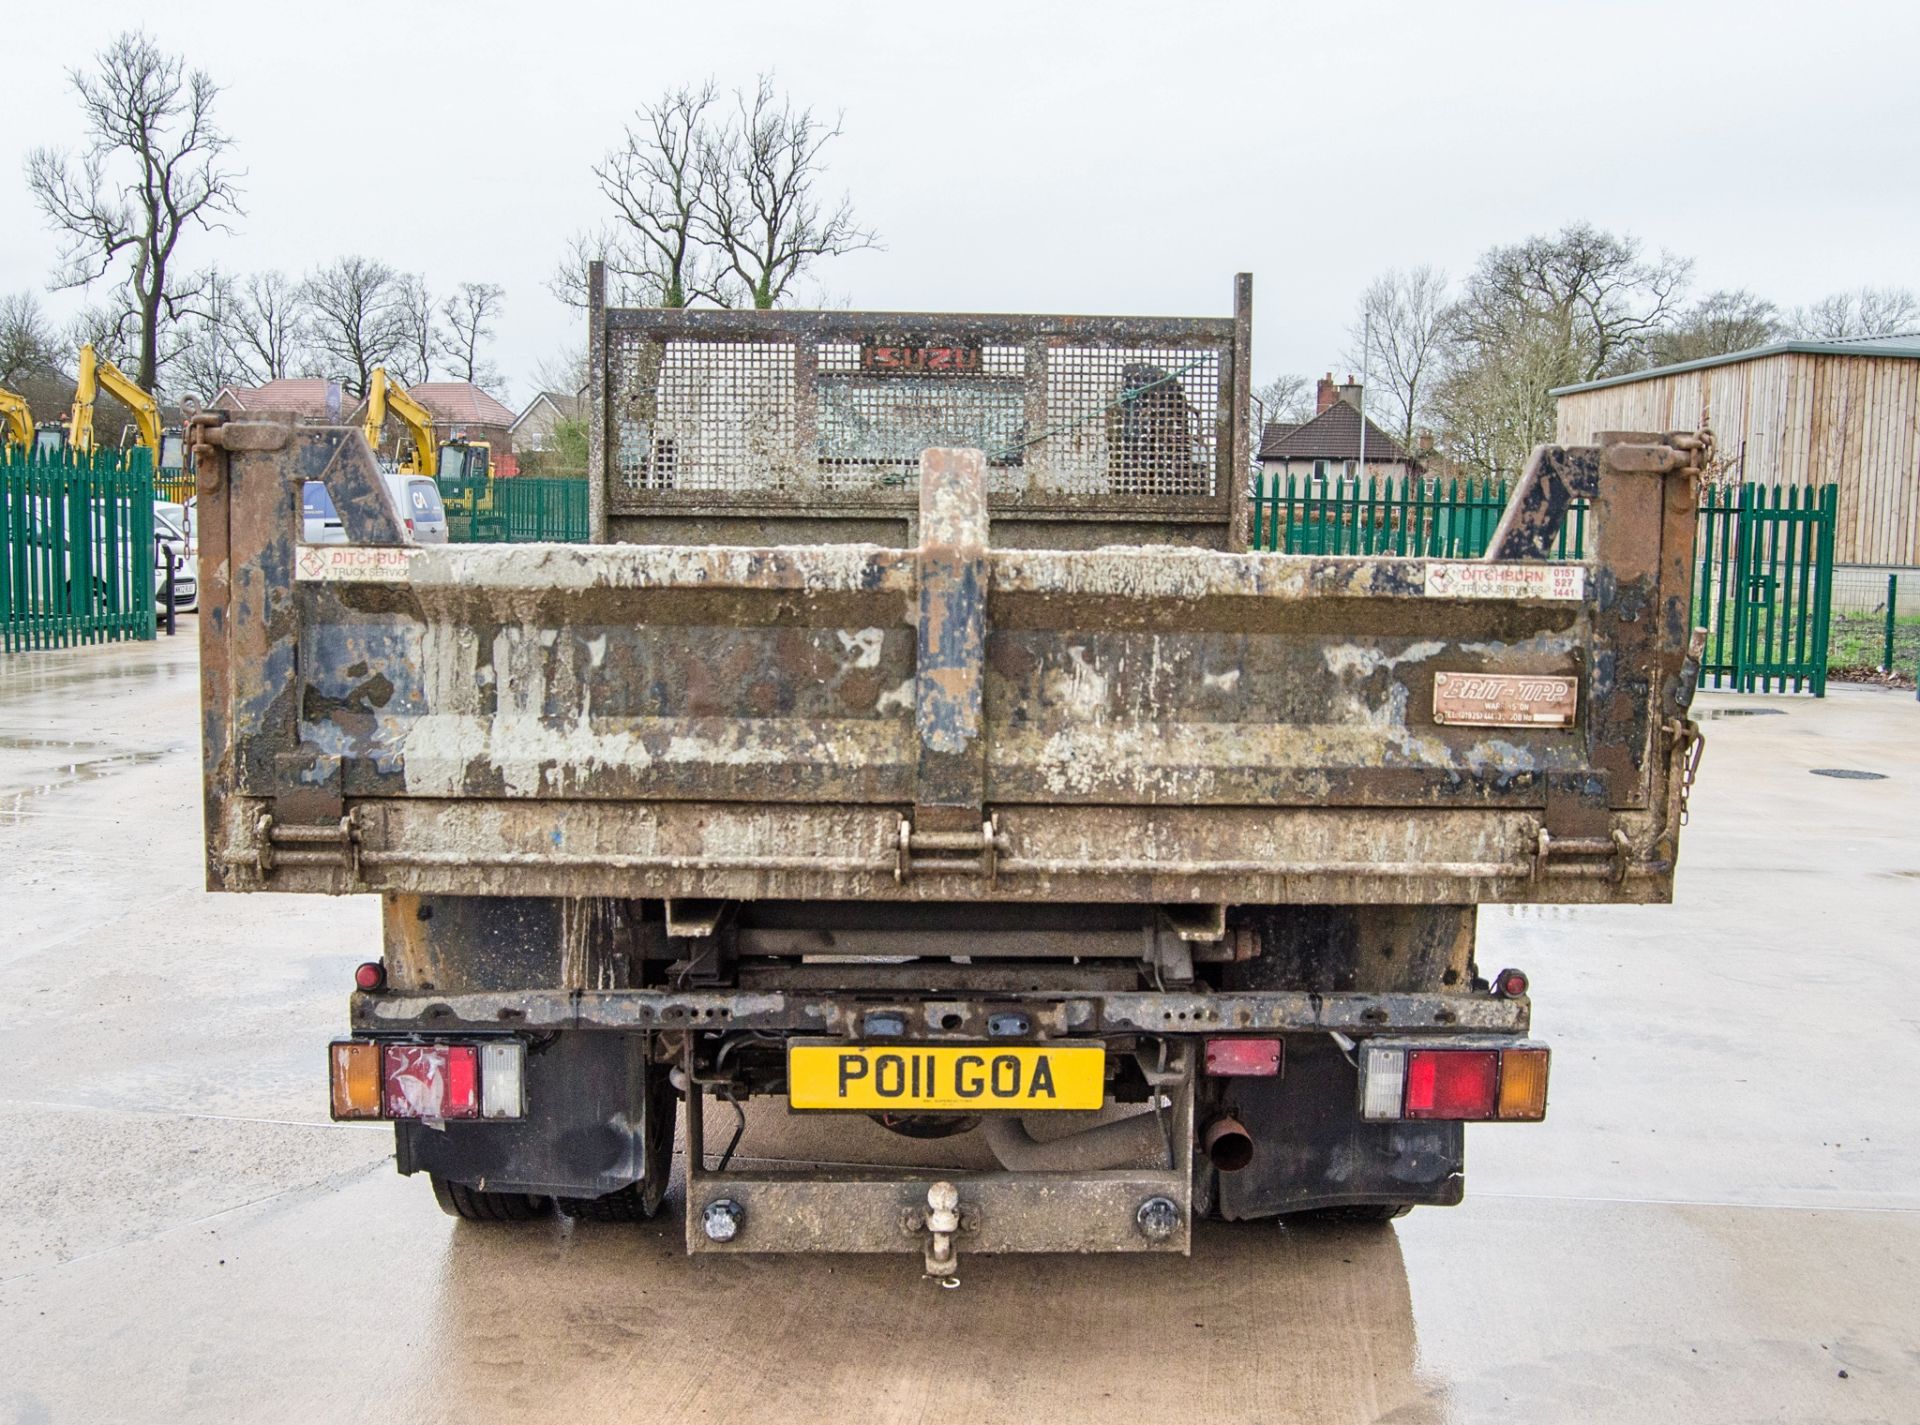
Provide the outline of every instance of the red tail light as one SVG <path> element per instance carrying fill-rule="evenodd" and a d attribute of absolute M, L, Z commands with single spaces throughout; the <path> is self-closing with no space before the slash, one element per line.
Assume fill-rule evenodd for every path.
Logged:
<path fill-rule="evenodd" d="M 1481 1119 L 1494 1117 L 1499 1075 L 1498 1051 L 1412 1050 L 1407 1057 L 1404 1113 L 1408 1118 Z"/>
<path fill-rule="evenodd" d="M 429 1045 L 395 1044 L 383 1048 L 383 1115 L 390 1118 L 435 1119 L 463 1119 L 479 1116 L 477 1053 L 470 1045 Z"/>

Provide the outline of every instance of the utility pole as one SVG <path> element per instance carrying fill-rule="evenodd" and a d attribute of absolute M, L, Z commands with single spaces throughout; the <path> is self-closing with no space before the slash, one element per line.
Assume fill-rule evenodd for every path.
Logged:
<path fill-rule="evenodd" d="M 1356 481 L 1365 476 L 1366 414 L 1366 400 L 1369 377 L 1370 347 L 1370 312 L 1363 307 L 1362 369 L 1358 408 L 1360 417 L 1359 456 L 1356 471 Z"/>

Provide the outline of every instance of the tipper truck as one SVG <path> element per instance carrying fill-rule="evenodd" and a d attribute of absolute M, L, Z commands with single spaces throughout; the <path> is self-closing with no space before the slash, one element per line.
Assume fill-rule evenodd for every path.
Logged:
<path fill-rule="evenodd" d="M 215 890 L 379 894 L 385 941 L 357 971 L 348 1032 L 328 1049 L 333 1115 L 393 1122 L 400 1172 L 427 1176 L 443 1208 L 462 1219 L 645 1218 L 660 1210 L 681 1141 L 690 1252 L 901 1252 L 947 1283 L 970 1252 L 1187 1252 L 1196 1214 L 1240 1221 L 1328 1211 L 1369 1220 L 1462 1199 L 1464 1125 L 1538 1123 L 1546 1111 L 1550 1050 L 1530 1037 L 1526 973 L 1476 959 L 1479 905 L 1666 902 L 1696 755 L 1689 562 L 1705 435 L 1625 432 L 1534 452 L 1483 558 L 1431 557 L 1426 526 L 1403 515 L 1387 556 L 1322 557 L 1251 550 L 1250 277 L 1238 278 L 1231 317 L 1171 318 L 608 308 L 597 269 L 590 284 L 590 543 L 414 546 L 359 430 L 199 416 L 207 878 Z M 897 1134 L 906 1166 L 781 1165 L 736 1152 L 751 1100 L 756 1115 L 860 1115 Z M 348 542 L 303 545 L 300 492 L 326 486 Z M 1586 522 L 1583 560 L 1548 557 L 1573 511 Z"/>

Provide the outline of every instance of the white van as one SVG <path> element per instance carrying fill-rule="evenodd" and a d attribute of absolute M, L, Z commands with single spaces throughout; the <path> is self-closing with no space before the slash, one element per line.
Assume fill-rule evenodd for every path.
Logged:
<path fill-rule="evenodd" d="M 401 513 L 408 541 L 423 544 L 447 543 L 449 535 L 446 513 L 435 481 L 424 476 L 382 471 L 396 509 Z M 341 520 L 329 494 L 321 482 L 311 480 L 304 482 L 302 498 L 303 527 L 302 542 L 310 544 L 343 544 L 348 543 Z"/>

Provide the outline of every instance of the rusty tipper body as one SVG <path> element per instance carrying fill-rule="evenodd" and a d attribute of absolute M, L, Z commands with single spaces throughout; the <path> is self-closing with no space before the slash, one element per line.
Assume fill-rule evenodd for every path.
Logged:
<path fill-rule="evenodd" d="M 1486 902 L 1654 902 L 1669 898 L 1692 750 L 1688 569 L 1701 438 L 1629 433 L 1537 452 L 1485 560 L 1299 557 L 1247 552 L 1249 279 L 1228 319 L 1161 319 L 592 309 L 593 543 L 571 546 L 411 546 L 357 431 L 202 418 L 199 441 L 209 881 L 217 889 L 381 894 L 386 926 L 329 1065 L 335 1114 L 395 1120 L 401 1171 L 427 1173 L 449 1212 L 492 1219 L 545 1210 L 631 1218 L 659 1207 L 684 1109 L 690 1249 L 910 1251 L 942 1277 L 969 1251 L 1185 1250 L 1193 1212 L 1243 1219 L 1322 1209 L 1378 1216 L 1461 1198 L 1463 1123 L 1541 1118 L 1549 1056 L 1529 1038 L 1525 975 L 1475 963 L 1475 908 Z M 749 1171 L 705 1120 L 762 1095 L 802 1113 L 862 1113 L 915 1138 L 951 1137 L 952 1164 L 928 1170 Z M 327 485 L 349 544 L 300 543 L 303 481 Z M 1589 505 L 1586 563 L 1544 559 L 1574 503 Z"/>

